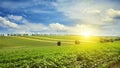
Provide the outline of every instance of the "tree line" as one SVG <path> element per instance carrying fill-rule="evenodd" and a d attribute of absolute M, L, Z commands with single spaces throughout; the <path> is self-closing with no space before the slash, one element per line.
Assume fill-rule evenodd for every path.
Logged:
<path fill-rule="evenodd" d="M 0 34 L 0 36 L 38 36 L 45 35 L 43 36 L 50 35 L 58 35 L 56 34 Z"/>

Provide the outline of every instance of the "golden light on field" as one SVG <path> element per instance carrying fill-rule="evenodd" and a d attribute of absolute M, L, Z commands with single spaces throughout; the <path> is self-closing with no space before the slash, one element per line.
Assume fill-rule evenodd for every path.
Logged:
<path fill-rule="evenodd" d="M 85 37 L 90 37 L 91 36 L 91 32 L 89 31 L 86 31 L 82 32 L 82 35 Z"/>

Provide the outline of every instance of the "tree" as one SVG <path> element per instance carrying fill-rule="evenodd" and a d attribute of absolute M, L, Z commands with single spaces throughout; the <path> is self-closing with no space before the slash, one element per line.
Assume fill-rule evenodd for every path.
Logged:
<path fill-rule="evenodd" d="M 57 41 L 57 45 L 60 46 L 61 46 L 61 41 Z"/>
<path fill-rule="evenodd" d="M 80 41 L 79 40 L 75 40 L 75 44 L 80 44 Z"/>

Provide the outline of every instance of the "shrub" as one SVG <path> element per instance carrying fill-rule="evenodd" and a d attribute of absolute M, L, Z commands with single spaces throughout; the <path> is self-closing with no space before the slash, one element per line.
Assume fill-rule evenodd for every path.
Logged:
<path fill-rule="evenodd" d="M 60 46 L 61 46 L 61 41 L 57 41 L 57 45 Z"/>
<path fill-rule="evenodd" d="M 75 44 L 80 44 L 80 41 L 79 40 L 75 40 Z"/>

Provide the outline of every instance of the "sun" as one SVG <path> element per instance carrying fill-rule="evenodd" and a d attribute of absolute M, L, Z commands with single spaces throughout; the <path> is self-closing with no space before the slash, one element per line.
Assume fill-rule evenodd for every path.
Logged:
<path fill-rule="evenodd" d="M 85 31 L 81 34 L 85 37 L 90 37 L 91 36 L 91 32 L 89 31 Z"/>

